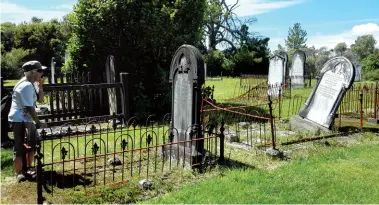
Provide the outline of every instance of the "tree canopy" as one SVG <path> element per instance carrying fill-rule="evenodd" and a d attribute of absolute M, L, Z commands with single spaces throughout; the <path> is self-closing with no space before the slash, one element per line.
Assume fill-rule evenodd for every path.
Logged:
<path fill-rule="evenodd" d="M 289 28 L 287 39 L 285 41 L 286 46 L 288 50 L 292 49 L 297 50 L 295 49 L 305 48 L 306 46 L 306 44 L 305 44 L 307 40 L 306 35 L 307 37 L 307 32 L 301 28 L 301 24 L 296 22 L 292 28 Z"/>

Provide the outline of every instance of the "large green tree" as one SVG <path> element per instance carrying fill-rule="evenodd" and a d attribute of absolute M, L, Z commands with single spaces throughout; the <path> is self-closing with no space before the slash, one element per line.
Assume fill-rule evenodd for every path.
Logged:
<path fill-rule="evenodd" d="M 367 57 L 362 60 L 363 69 L 364 71 L 363 75 L 366 80 L 374 80 L 378 81 L 379 79 L 379 52 L 377 49 L 373 54 L 369 54 Z"/>
<path fill-rule="evenodd" d="M 38 60 L 44 65 L 49 66 L 52 56 L 56 59 L 58 66 L 62 63 L 67 40 L 70 32 L 63 33 L 61 28 L 62 22 L 58 22 L 57 20 L 53 20 L 45 22 L 41 19 L 36 17 L 33 17 L 30 22 L 23 22 L 17 25 L 12 23 L 6 22 L 1 24 L 2 61 L 2 75 L 8 78 L 19 78 L 19 68 L 26 60 Z"/>
<path fill-rule="evenodd" d="M 285 43 L 288 50 L 295 49 L 293 50 L 304 48 L 306 47 L 306 42 L 307 40 L 306 35 L 307 37 L 307 32 L 303 29 L 302 28 L 300 23 L 295 23 L 293 27 L 291 28 L 289 28 L 287 39 L 285 39 Z"/>
<path fill-rule="evenodd" d="M 377 42 L 373 36 L 373 35 L 369 34 L 371 35 L 366 35 L 360 36 L 356 39 L 354 44 L 351 45 L 351 48 L 353 52 L 357 55 L 360 61 L 367 57 L 369 55 L 374 53 L 376 42 Z"/>
<path fill-rule="evenodd" d="M 347 49 L 347 44 L 345 42 L 341 42 L 339 43 L 335 46 L 334 51 L 335 51 L 337 55 L 341 56 L 344 55 L 344 54 Z"/>
<path fill-rule="evenodd" d="M 104 1 L 100 0 L 79 0 L 72 13 L 68 17 L 73 32 L 69 42 L 69 49 L 70 61 L 68 65 L 69 69 L 73 69 L 85 72 L 91 70 L 92 82 L 101 81 L 101 75 L 105 70 L 105 63 L 107 55 L 113 55 L 115 59 L 115 65 L 116 73 L 125 72 L 130 73 L 129 92 L 133 98 L 131 104 L 132 112 L 139 113 L 163 110 L 169 106 L 168 73 L 172 57 L 177 48 L 183 44 L 191 44 L 197 46 L 201 43 L 205 5 L 205 0 L 195 1 L 178 0 L 174 1 L 164 0 L 160 1 L 142 0 L 135 1 L 113 0 Z"/>

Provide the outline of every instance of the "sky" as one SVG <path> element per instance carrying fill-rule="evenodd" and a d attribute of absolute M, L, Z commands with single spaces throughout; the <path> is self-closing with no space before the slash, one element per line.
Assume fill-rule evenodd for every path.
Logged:
<path fill-rule="evenodd" d="M 359 35 L 372 34 L 377 40 L 377 47 L 379 47 L 379 0 L 239 0 L 239 5 L 235 12 L 241 19 L 256 18 L 256 22 L 249 26 L 250 31 L 270 38 L 269 44 L 270 50 L 276 50 L 278 44 L 285 45 L 284 39 L 287 37 L 289 28 L 296 23 L 300 23 L 303 29 L 307 30 L 307 40 L 306 44 L 318 48 L 325 46 L 330 49 L 340 42 L 346 42 L 349 47 Z M 1 4 L 1 22 L 7 22 L 19 23 L 23 21 L 30 21 L 31 17 L 36 16 L 45 20 L 56 18 L 60 19 L 65 15 L 72 11 L 73 6 L 78 0 L 0 0 Z M 229 4 L 233 4 L 237 0 L 225 0 Z"/>

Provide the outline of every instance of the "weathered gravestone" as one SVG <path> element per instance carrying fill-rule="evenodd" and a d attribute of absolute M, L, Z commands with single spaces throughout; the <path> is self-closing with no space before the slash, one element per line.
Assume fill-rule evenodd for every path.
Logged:
<path fill-rule="evenodd" d="M 304 83 L 305 66 L 306 56 L 304 52 L 300 50 L 297 50 L 293 55 L 291 68 L 289 72 L 289 76 L 291 80 L 291 88 L 304 88 L 305 82 Z"/>
<path fill-rule="evenodd" d="M 360 65 L 358 65 L 355 70 L 355 76 L 354 81 L 358 81 L 358 82 L 362 80 L 362 66 Z"/>
<path fill-rule="evenodd" d="M 269 65 L 268 84 L 269 86 L 268 91 L 268 95 L 273 96 L 278 96 L 279 94 L 279 88 L 285 81 L 285 62 L 286 64 L 285 58 L 279 55 L 275 55 L 270 58 Z"/>
<path fill-rule="evenodd" d="M 201 95 L 201 88 L 204 82 L 204 63 L 201 54 L 196 47 L 189 45 L 182 45 L 176 52 L 172 60 L 170 70 L 170 75 L 169 79 L 172 84 L 172 115 L 171 130 L 174 138 L 173 141 L 177 145 L 171 147 L 171 149 L 166 147 L 164 151 L 166 156 L 171 156 L 171 158 L 182 161 L 185 161 L 187 165 L 192 165 L 201 162 L 202 156 L 204 149 L 203 141 L 201 140 L 189 142 L 180 142 L 183 141 L 198 138 L 202 138 L 202 134 L 200 126 L 200 110 L 202 98 Z"/>
<path fill-rule="evenodd" d="M 106 60 L 106 75 L 107 83 L 115 83 L 116 79 L 116 76 L 114 64 L 114 57 L 111 55 L 109 55 Z M 117 106 L 116 89 L 114 88 L 108 88 L 107 90 L 108 94 L 109 110 L 109 114 L 111 115 L 114 113 L 120 113 L 118 112 L 117 111 Z"/>
<path fill-rule="evenodd" d="M 294 116 L 290 121 L 291 127 L 298 128 L 302 130 L 315 131 L 326 131 L 331 130 L 334 122 L 335 114 L 346 92 L 351 86 L 353 82 L 355 73 L 355 69 L 352 63 L 347 58 L 340 56 L 331 59 L 325 63 L 319 75 L 319 80 L 313 89 L 311 94 L 299 112 L 299 116 L 304 119 Z"/>

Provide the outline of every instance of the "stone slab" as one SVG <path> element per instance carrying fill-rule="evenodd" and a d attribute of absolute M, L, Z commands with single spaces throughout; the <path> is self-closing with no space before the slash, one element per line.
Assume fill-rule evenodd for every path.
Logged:
<path fill-rule="evenodd" d="M 379 124 L 379 119 L 372 118 L 368 118 L 368 123 L 371 124 Z"/>
<path fill-rule="evenodd" d="M 290 126 L 291 129 L 298 132 L 303 132 L 308 133 L 319 134 L 322 132 L 330 132 L 330 130 L 307 119 L 299 117 L 301 116 L 296 115 L 294 115 L 296 116 L 291 117 L 289 122 Z"/>
<path fill-rule="evenodd" d="M 203 157 L 203 155 L 201 152 L 197 151 L 195 146 L 189 147 L 176 144 L 165 146 L 162 149 L 162 156 L 168 160 L 173 159 L 172 164 L 178 163 L 176 162 L 179 161 L 179 165 L 182 166 L 184 161 L 184 163 L 186 168 L 190 168 L 195 164 L 201 164 Z M 203 153 L 207 153 L 204 149 Z"/>

